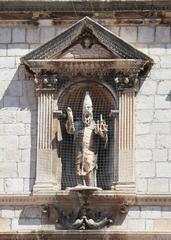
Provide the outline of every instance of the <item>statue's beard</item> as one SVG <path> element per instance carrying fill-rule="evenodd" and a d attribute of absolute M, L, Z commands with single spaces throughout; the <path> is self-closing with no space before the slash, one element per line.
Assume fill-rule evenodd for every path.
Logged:
<path fill-rule="evenodd" d="M 85 125 L 85 126 L 89 126 L 90 125 L 93 118 L 93 116 L 91 115 L 87 115 L 87 114 L 83 116 L 83 121 Z"/>

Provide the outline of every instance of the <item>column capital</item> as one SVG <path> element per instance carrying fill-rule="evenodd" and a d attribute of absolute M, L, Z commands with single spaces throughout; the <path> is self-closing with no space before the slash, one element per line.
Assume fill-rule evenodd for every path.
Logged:
<path fill-rule="evenodd" d="M 53 74 L 35 74 L 34 79 L 35 86 L 36 90 L 37 93 L 44 92 L 55 91 L 58 81 L 57 75 Z"/>

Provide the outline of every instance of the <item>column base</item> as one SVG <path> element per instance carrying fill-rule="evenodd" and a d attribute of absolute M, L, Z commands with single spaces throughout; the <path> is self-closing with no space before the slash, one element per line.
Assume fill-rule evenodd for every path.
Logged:
<path fill-rule="evenodd" d="M 114 183 L 113 187 L 112 185 L 112 190 L 115 190 L 117 193 L 122 194 L 135 194 L 136 192 L 136 186 L 134 182 L 129 182 L 124 183 Z"/>
<path fill-rule="evenodd" d="M 45 183 L 38 183 L 34 185 L 33 190 L 33 195 L 52 195 L 56 194 L 60 189 L 61 191 L 61 187 L 57 185 Z"/>

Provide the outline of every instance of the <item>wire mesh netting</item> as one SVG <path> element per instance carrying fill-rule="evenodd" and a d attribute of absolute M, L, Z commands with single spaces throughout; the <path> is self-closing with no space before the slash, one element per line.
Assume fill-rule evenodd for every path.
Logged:
<path fill-rule="evenodd" d="M 93 106 L 93 117 L 96 123 L 100 118 L 100 114 L 102 114 L 103 118 L 106 122 L 108 126 L 108 143 L 106 148 L 104 148 L 104 141 L 100 140 L 98 146 L 98 156 L 97 163 L 98 167 L 97 172 L 97 186 L 103 189 L 110 189 L 113 179 L 114 165 L 113 161 L 114 157 L 114 125 L 113 118 L 109 117 L 111 109 L 114 109 L 114 101 L 112 96 L 108 90 L 98 83 L 86 82 L 77 83 L 65 89 L 58 99 L 58 108 L 64 112 L 66 112 L 67 107 L 71 107 L 74 117 L 74 122 L 82 121 L 82 111 L 84 98 L 87 91 L 88 91 L 92 100 Z M 75 161 L 76 159 L 76 153 L 74 149 L 74 136 L 67 133 L 65 127 L 66 119 L 61 120 L 61 124 L 63 139 L 59 146 L 59 156 L 61 157 L 62 167 L 62 189 L 65 189 L 67 187 L 75 187 L 78 183 L 78 178 L 76 175 Z"/>

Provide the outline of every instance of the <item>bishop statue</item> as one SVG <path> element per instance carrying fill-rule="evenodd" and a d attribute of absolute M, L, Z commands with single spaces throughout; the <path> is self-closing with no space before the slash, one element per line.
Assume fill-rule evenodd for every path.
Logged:
<path fill-rule="evenodd" d="M 93 117 L 93 106 L 91 98 L 89 92 L 86 92 L 83 103 L 82 114 L 82 120 L 78 121 L 74 121 L 72 110 L 69 106 L 67 109 L 67 118 L 65 126 L 68 134 L 74 135 L 73 142 L 75 154 L 74 153 L 75 159 L 75 167 L 76 175 L 79 180 L 78 185 L 81 182 L 82 185 L 96 187 L 97 185 L 97 180 L 96 176 L 98 160 L 99 141 L 100 137 L 104 143 L 104 149 L 107 143 L 108 137 L 108 127 L 103 119 L 102 114 L 100 115 L 100 119 L 96 123 Z"/>

